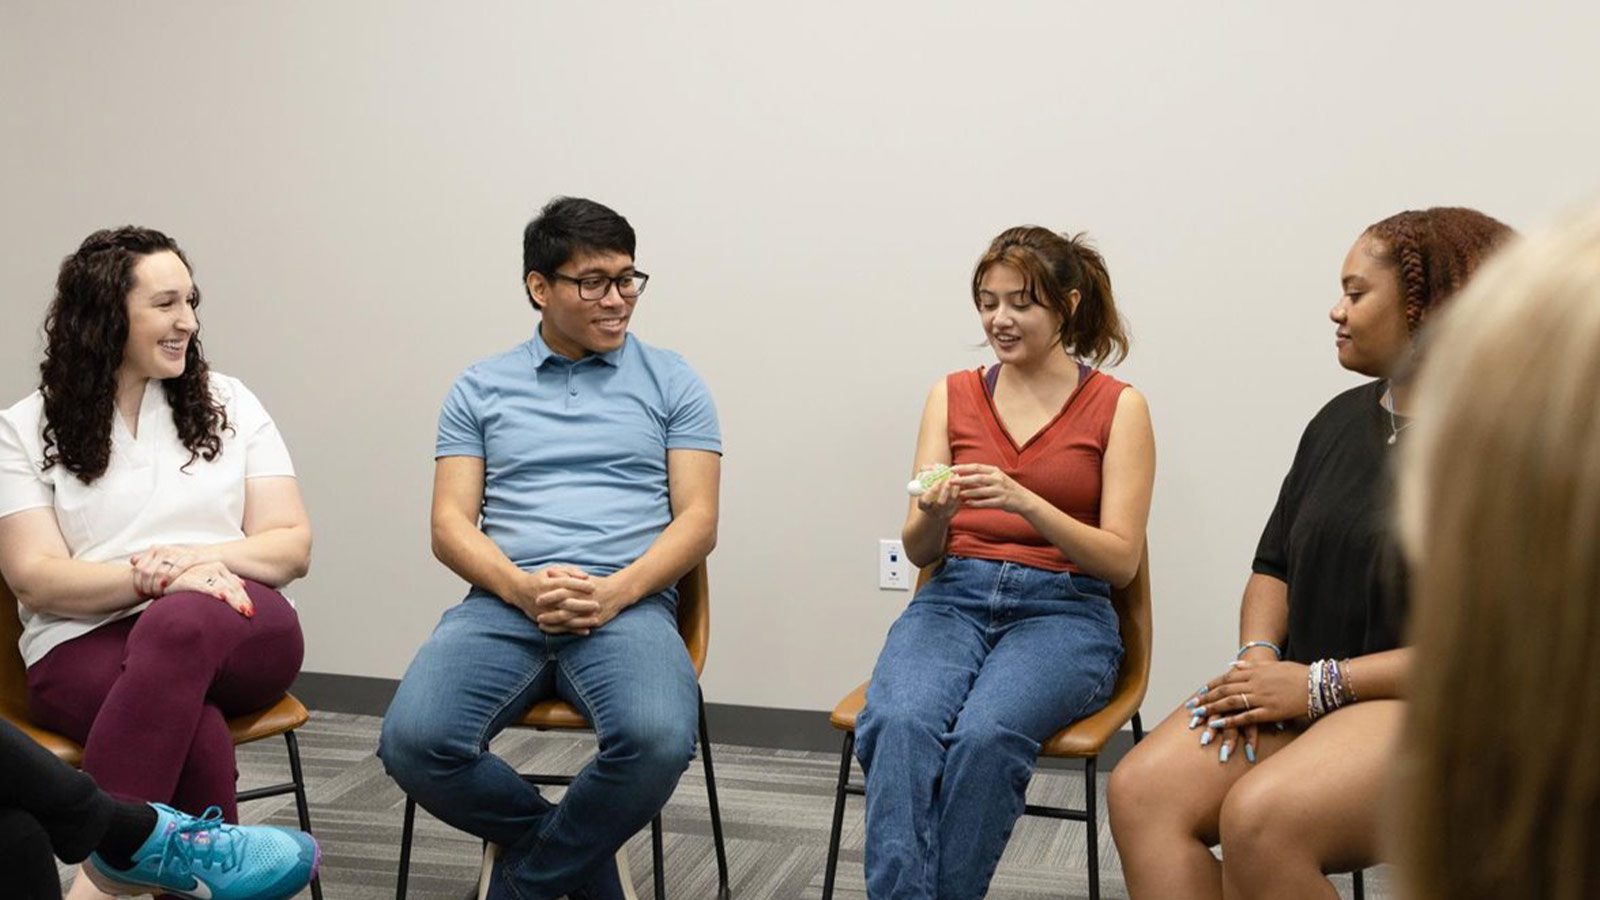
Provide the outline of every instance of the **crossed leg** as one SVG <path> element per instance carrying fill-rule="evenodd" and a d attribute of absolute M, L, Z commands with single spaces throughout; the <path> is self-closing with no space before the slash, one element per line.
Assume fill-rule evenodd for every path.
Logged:
<path fill-rule="evenodd" d="M 1201 748 L 1198 732 L 1187 729 L 1188 711 L 1176 709 L 1115 767 L 1110 784 L 1111 822 L 1131 897 L 1334 897 L 1324 872 L 1345 871 L 1371 863 L 1379 857 L 1378 824 L 1404 707 L 1399 701 L 1369 701 L 1351 705 L 1325 717 L 1303 732 L 1262 730 L 1257 744 L 1258 762 L 1252 766 L 1237 752 L 1228 763 L 1219 763 L 1216 743 Z M 1209 849 L 1221 843 L 1223 863 Z"/>

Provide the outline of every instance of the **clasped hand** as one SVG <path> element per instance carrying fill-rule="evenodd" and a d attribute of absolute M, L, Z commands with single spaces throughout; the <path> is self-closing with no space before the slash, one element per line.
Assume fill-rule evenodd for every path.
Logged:
<path fill-rule="evenodd" d="M 606 624 L 618 614 L 625 604 L 615 581 L 611 576 L 594 576 L 574 566 L 557 564 L 533 573 L 525 573 L 513 602 L 546 633 L 586 635 Z"/>
<path fill-rule="evenodd" d="M 135 588 L 140 597 L 150 599 L 186 591 L 208 594 L 226 602 L 243 616 L 253 618 L 254 608 L 242 581 L 206 548 L 177 545 L 158 545 L 130 557 Z"/>
<path fill-rule="evenodd" d="M 1243 737 L 1246 758 L 1254 763 L 1258 727 L 1288 721 L 1304 716 L 1306 709 L 1306 684 L 1308 667 L 1300 663 L 1246 659 L 1233 662 L 1224 674 L 1208 682 L 1185 704 L 1191 715 L 1189 728 L 1204 727 L 1200 742 L 1203 747 L 1215 740 L 1219 741 L 1219 758 L 1226 763 L 1237 739 Z"/>

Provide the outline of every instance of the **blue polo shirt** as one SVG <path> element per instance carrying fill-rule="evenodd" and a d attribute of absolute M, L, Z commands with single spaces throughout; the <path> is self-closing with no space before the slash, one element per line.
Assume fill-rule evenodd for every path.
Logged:
<path fill-rule="evenodd" d="M 618 350 L 573 361 L 551 351 L 536 330 L 531 341 L 469 367 L 454 383 L 439 417 L 435 457 L 472 456 L 486 461 L 481 527 L 515 565 L 528 572 L 561 562 L 601 575 L 615 572 L 642 556 L 671 521 L 667 471 L 667 450 L 690 449 L 721 453 L 720 429 L 712 399 L 706 386 L 679 354 L 647 345 L 629 333 Z M 468 596 L 491 594 L 475 586 Z"/>

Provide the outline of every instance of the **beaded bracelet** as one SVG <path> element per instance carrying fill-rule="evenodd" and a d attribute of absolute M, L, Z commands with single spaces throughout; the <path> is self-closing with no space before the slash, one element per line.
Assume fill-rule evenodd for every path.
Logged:
<path fill-rule="evenodd" d="M 1308 691 L 1307 710 L 1307 717 L 1309 721 L 1314 721 L 1325 713 L 1320 689 L 1321 675 L 1323 660 L 1313 661 L 1308 667 L 1307 686 Z"/>
<path fill-rule="evenodd" d="M 1245 643 L 1237 650 L 1235 657 L 1235 661 L 1241 659 L 1244 653 L 1253 648 L 1262 647 L 1271 650 L 1280 661 L 1283 656 L 1283 651 L 1278 645 L 1272 642 L 1264 640 L 1253 640 Z"/>
<path fill-rule="evenodd" d="M 1337 707 L 1340 699 L 1336 688 L 1337 666 L 1332 660 L 1324 660 L 1322 664 L 1320 689 L 1324 714 L 1334 711 Z"/>
<path fill-rule="evenodd" d="M 1315 662 L 1308 665 L 1307 682 L 1307 721 L 1315 721 L 1316 716 L 1314 705 L 1315 692 L 1313 687 L 1316 683 Z"/>
<path fill-rule="evenodd" d="M 1307 686 L 1308 693 L 1307 710 L 1307 719 L 1313 721 L 1357 699 L 1346 669 L 1349 660 L 1322 659 L 1315 661 L 1308 666 Z"/>

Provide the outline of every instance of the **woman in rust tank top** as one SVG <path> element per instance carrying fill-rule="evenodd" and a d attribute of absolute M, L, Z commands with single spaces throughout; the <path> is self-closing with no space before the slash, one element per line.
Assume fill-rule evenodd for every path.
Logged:
<path fill-rule="evenodd" d="M 1154 440 L 1143 396 L 1094 366 L 1124 357 L 1127 343 L 1102 258 L 1080 236 L 1068 238 L 1039 227 L 1017 227 L 997 236 L 976 267 L 971 289 L 996 365 L 955 373 L 932 386 L 921 422 L 914 468 L 950 463 L 955 475 L 912 501 L 902 535 L 909 562 L 936 570 L 891 629 L 872 676 L 858 730 L 857 754 L 867 778 L 866 880 L 869 898 L 964 900 L 983 896 L 1023 803 L 1041 742 L 1062 727 L 1101 708 L 1110 696 L 1123 652 L 1110 588 L 1130 582 L 1140 565 L 1153 482 Z"/>

